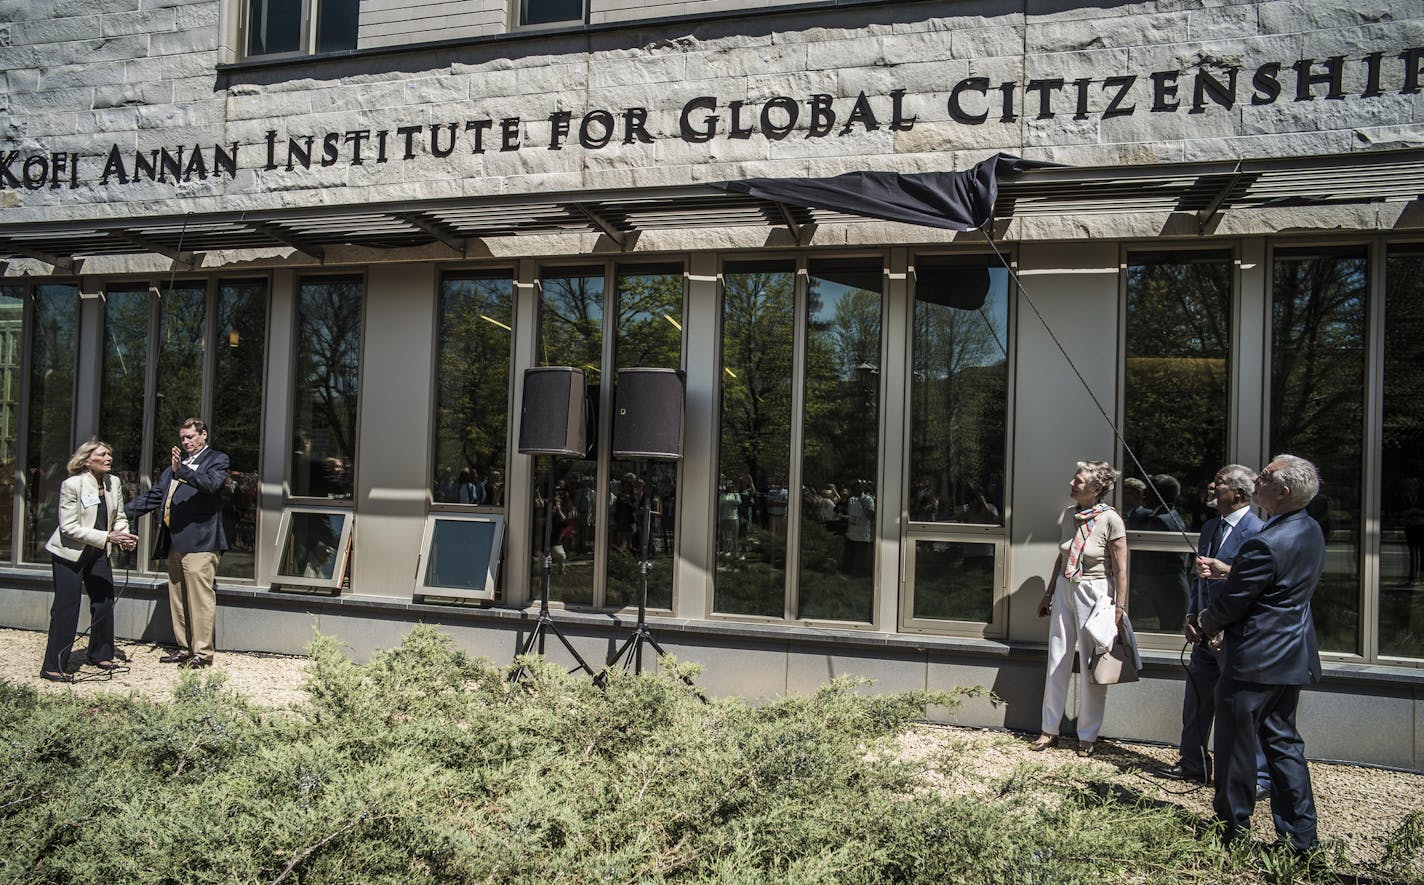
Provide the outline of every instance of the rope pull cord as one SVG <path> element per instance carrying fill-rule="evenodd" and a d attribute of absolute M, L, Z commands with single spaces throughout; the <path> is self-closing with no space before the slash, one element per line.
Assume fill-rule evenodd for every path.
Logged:
<path fill-rule="evenodd" d="M 1023 299 L 1040 323 L 1104 420 L 1134 465 L 1144 477 L 1146 486 L 1150 489 L 1164 510 L 1170 510 L 1171 506 L 1167 502 L 1136 454 L 1121 433 L 1119 428 L 1109 415 L 1035 303 L 1015 271 L 995 243 L 988 230 L 991 220 L 986 220 L 985 224 L 978 229 L 1012 280 L 1016 291 Z M 1193 557 L 1197 554 L 1197 546 L 1182 526 L 1176 530 Z M 995 333 L 995 339 L 1008 360 L 1007 349 Z"/>

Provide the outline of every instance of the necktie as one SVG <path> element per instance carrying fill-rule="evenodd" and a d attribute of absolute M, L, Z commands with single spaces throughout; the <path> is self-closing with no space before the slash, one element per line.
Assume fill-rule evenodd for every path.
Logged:
<path fill-rule="evenodd" d="M 1228 525 L 1224 518 L 1218 520 L 1209 546 L 1208 553 L 1209 558 L 1215 558 L 1219 551 L 1225 535 L 1225 531 Z"/>

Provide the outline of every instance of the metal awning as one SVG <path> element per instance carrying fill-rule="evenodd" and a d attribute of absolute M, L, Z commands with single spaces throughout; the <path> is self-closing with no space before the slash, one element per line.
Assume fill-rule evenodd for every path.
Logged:
<path fill-rule="evenodd" d="M 872 222 L 861 217 L 782 204 L 696 186 L 628 190 L 426 200 L 417 202 L 43 223 L 0 224 L 0 256 L 36 258 L 59 268 L 72 267 L 75 258 L 108 255 L 160 254 L 184 263 L 194 252 L 289 247 L 320 260 L 329 246 L 355 246 L 379 249 L 418 247 L 438 242 L 462 252 L 467 241 L 499 237 L 580 233 L 605 234 L 622 247 L 640 231 L 756 226 L 789 228 L 795 236 L 816 225 Z M 1018 218 L 1077 214 L 1192 213 L 1203 227 L 1222 213 L 1252 208 L 1412 201 L 1424 194 L 1424 148 L 1317 157 L 1089 168 L 1062 167 L 1031 170 L 1001 180 L 994 216 L 999 224 Z"/>

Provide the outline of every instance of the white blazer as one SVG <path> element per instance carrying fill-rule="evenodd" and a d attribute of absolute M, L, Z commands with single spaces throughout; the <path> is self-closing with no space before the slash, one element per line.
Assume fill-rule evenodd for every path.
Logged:
<path fill-rule="evenodd" d="M 101 491 L 97 479 L 86 469 L 63 480 L 59 492 L 58 525 L 44 548 L 55 555 L 70 561 L 77 561 L 87 547 L 95 547 L 107 552 L 109 531 L 128 531 L 128 521 L 123 509 L 124 503 L 121 480 L 111 474 L 106 477 L 106 487 L 103 491 L 108 513 L 108 528 L 95 528 Z"/>

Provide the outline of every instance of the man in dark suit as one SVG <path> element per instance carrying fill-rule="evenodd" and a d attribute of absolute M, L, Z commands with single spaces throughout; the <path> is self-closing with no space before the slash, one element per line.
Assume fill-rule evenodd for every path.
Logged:
<path fill-rule="evenodd" d="M 1224 823 L 1227 843 L 1248 835 L 1255 802 L 1255 744 L 1258 737 L 1270 770 L 1272 814 L 1278 835 L 1293 851 L 1310 852 L 1318 848 L 1316 815 L 1311 782 L 1295 717 L 1302 686 L 1319 680 L 1320 664 L 1310 603 L 1325 566 L 1325 540 L 1320 526 L 1304 509 L 1319 491 L 1319 476 L 1314 464 L 1293 455 L 1278 455 L 1256 479 L 1256 500 L 1268 517 L 1260 532 L 1240 548 L 1222 589 L 1199 616 L 1200 630 L 1209 637 L 1224 630 L 1215 750 L 1217 765 L 1214 811 Z M 1199 565 L 1205 577 L 1222 577 L 1222 571 L 1203 561 Z"/>
<path fill-rule="evenodd" d="M 1206 642 L 1196 622 L 1199 615 L 1224 588 L 1225 580 L 1204 578 L 1198 575 L 1188 591 L 1186 611 L 1185 634 L 1193 646 L 1188 667 L 1188 678 L 1184 696 L 1179 759 L 1176 764 L 1157 770 L 1164 777 L 1209 782 L 1212 773 L 1207 744 L 1215 715 L 1216 705 L 1215 696 L 1220 676 L 1219 653 Z M 1199 537 L 1198 556 L 1215 563 L 1216 567 L 1227 571 L 1242 546 L 1258 532 L 1263 523 L 1250 508 L 1256 476 L 1248 467 L 1233 464 L 1220 469 L 1208 487 L 1212 502 L 1219 515 L 1205 522 Z M 1258 748 L 1256 796 L 1263 799 L 1269 788 L 1269 775 L 1266 770 L 1264 754 Z"/>
<path fill-rule="evenodd" d="M 208 447 L 206 423 L 190 417 L 178 428 L 179 444 L 170 450 L 171 462 L 155 485 L 144 494 L 131 500 L 125 509 L 131 523 L 144 513 L 160 511 L 153 558 L 166 558 L 170 609 L 177 649 L 159 660 L 192 668 L 211 666 L 214 657 L 215 575 L 221 552 L 228 548 L 223 526 L 220 494 L 229 477 L 229 456 Z"/>

